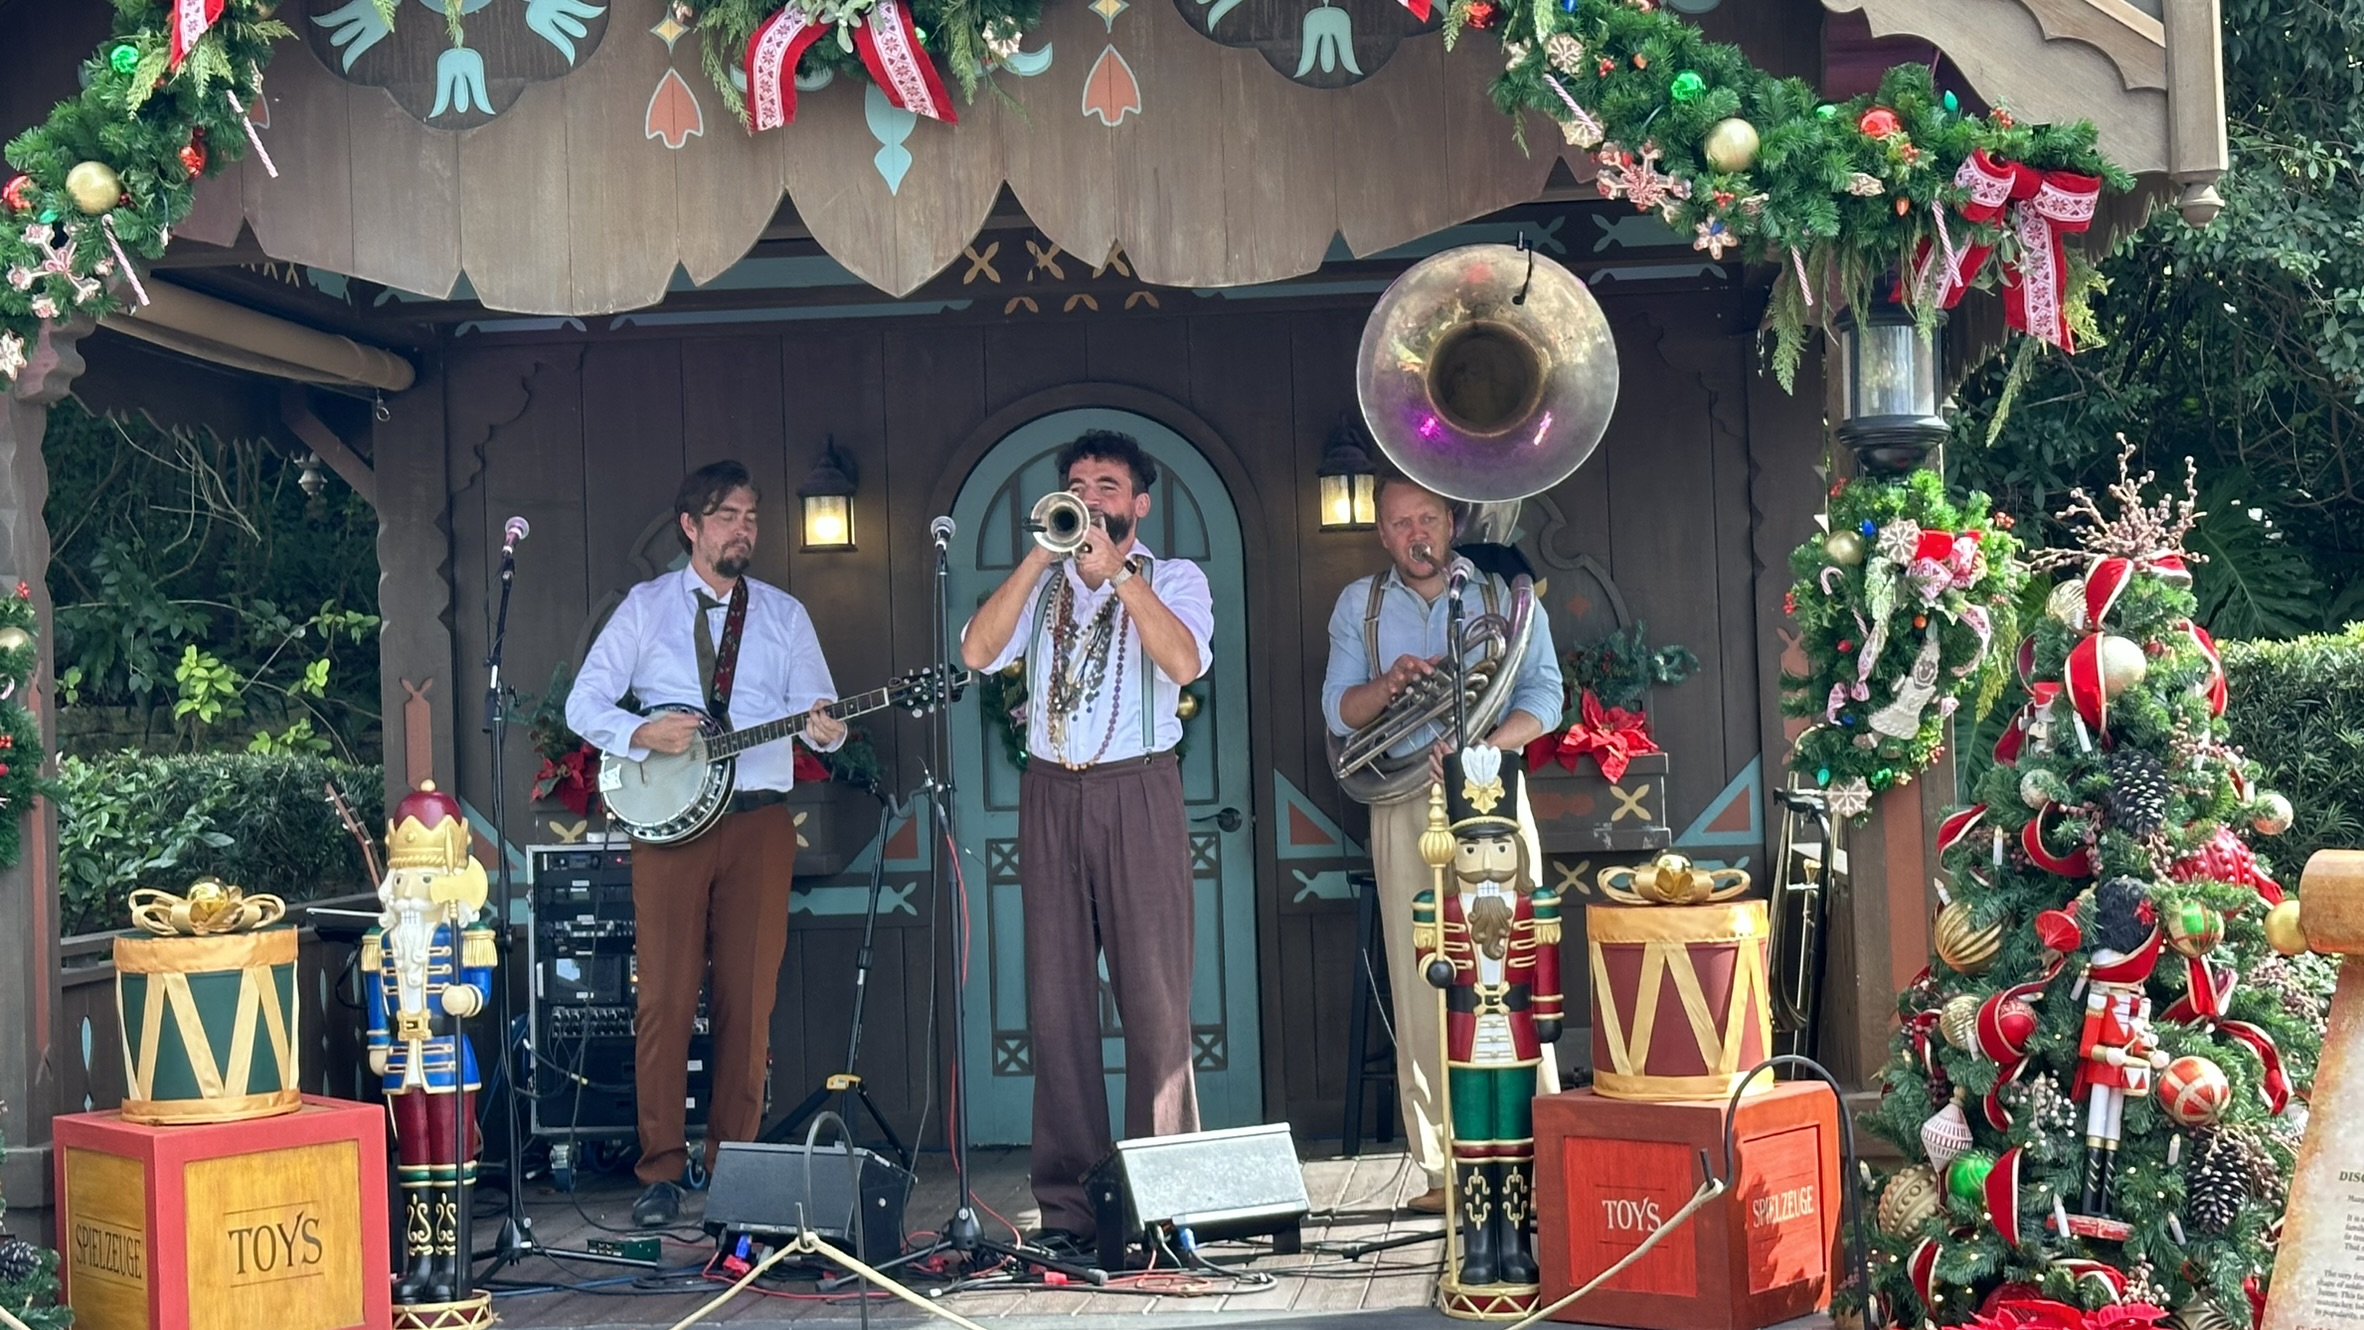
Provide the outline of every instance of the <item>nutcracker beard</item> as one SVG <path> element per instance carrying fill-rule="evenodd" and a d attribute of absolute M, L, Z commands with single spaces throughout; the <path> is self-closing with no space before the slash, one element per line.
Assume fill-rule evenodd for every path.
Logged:
<path fill-rule="evenodd" d="M 406 1259 L 405 1272 L 395 1285 L 391 1299 L 398 1307 L 456 1303 L 469 1295 L 471 1257 L 467 1217 L 481 1139 L 475 1125 L 475 1092 L 461 1091 L 456 1106 L 452 1092 L 416 1088 L 387 1094 L 397 1137 L 398 1173 L 404 1208 L 399 1240 Z M 468 1138 L 463 1149 L 459 1139 L 459 1119 L 466 1120 Z"/>
<path fill-rule="evenodd" d="M 1470 906 L 1468 920 L 1472 944 L 1487 958 L 1498 961 L 1506 957 L 1514 910 L 1509 900 L 1499 896 L 1483 896 L 1475 899 Z"/>

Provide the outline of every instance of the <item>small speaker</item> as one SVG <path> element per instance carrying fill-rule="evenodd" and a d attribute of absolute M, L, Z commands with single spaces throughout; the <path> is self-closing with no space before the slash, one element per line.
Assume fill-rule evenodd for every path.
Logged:
<path fill-rule="evenodd" d="M 843 1144 L 828 1146 L 727 1142 L 717 1147 L 702 1226 L 712 1235 L 743 1234 L 764 1240 L 793 1236 L 808 1226 L 833 1244 L 875 1266 L 903 1253 L 905 1209 L 914 1180 L 910 1172 L 866 1148 L 855 1150 L 851 1161 Z M 862 1233 L 857 1249 L 856 1226 Z"/>
<path fill-rule="evenodd" d="M 1111 1271 L 1124 1269 L 1127 1247 L 1146 1241 L 1153 1230 L 1167 1235 L 1187 1227 L 1196 1242 L 1272 1234 L 1276 1252 L 1288 1254 L 1300 1251 L 1300 1223 L 1311 1209 L 1289 1125 L 1282 1123 L 1120 1142 L 1086 1177 L 1086 1189 L 1096 1214 L 1100 1265 Z"/>

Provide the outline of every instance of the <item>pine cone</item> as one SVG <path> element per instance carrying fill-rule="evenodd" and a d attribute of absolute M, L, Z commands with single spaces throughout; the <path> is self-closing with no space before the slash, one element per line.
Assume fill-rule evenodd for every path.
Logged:
<path fill-rule="evenodd" d="M 2169 792 L 2168 780 L 2160 761 L 2148 752 L 2129 746 L 2113 750 L 2107 761 L 2111 783 L 2105 798 L 2111 824 L 2137 839 L 2157 833 L 2164 820 Z"/>
<path fill-rule="evenodd" d="M 41 1253 L 34 1245 L 21 1239 L 9 1239 L 0 1243 L 0 1284 L 19 1283 L 30 1279 L 40 1272 Z"/>
<path fill-rule="evenodd" d="M 2238 1144 L 2222 1133 L 2212 1133 L 2200 1143 L 2188 1173 L 2184 1216 L 2190 1228 L 2211 1236 L 2227 1232 L 2251 1194 L 2249 1167 Z"/>

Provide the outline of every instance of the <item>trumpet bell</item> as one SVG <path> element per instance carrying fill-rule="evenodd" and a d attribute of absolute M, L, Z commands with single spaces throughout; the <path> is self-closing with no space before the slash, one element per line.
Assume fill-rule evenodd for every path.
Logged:
<path fill-rule="evenodd" d="M 1034 505 L 1026 526 L 1043 548 L 1063 557 L 1072 556 L 1081 548 L 1094 524 L 1093 516 L 1082 500 L 1070 492 L 1062 490 L 1046 494 Z"/>
<path fill-rule="evenodd" d="M 1414 482 L 1451 500 L 1485 505 L 1526 498 L 1557 485 L 1585 461 L 1600 442 L 1615 404 L 1619 379 L 1615 346 L 1605 316 L 1583 282 L 1550 258 L 1507 245 L 1483 244 L 1443 251 L 1411 267 L 1385 291 L 1363 329 L 1356 391 L 1365 420 L 1383 453 Z"/>

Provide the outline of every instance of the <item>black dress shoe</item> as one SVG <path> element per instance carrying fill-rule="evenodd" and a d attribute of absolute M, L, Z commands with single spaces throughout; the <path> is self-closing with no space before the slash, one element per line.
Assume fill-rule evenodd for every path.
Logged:
<path fill-rule="evenodd" d="M 632 1217 L 635 1226 L 643 1228 L 666 1228 L 676 1223 L 679 1217 L 683 1198 L 682 1188 L 675 1183 L 668 1181 L 651 1184 L 633 1204 Z"/>
<path fill-rule="evenodd" d="M 1096 1256 L 1096 1249 L 1091 1238 L 1066 1229 L 1056 1228 L 1045 1228 L 1039 1230 L 1028 1239 L 1030 1245 L 1061 1259 L 1087 1261 Z"/>

